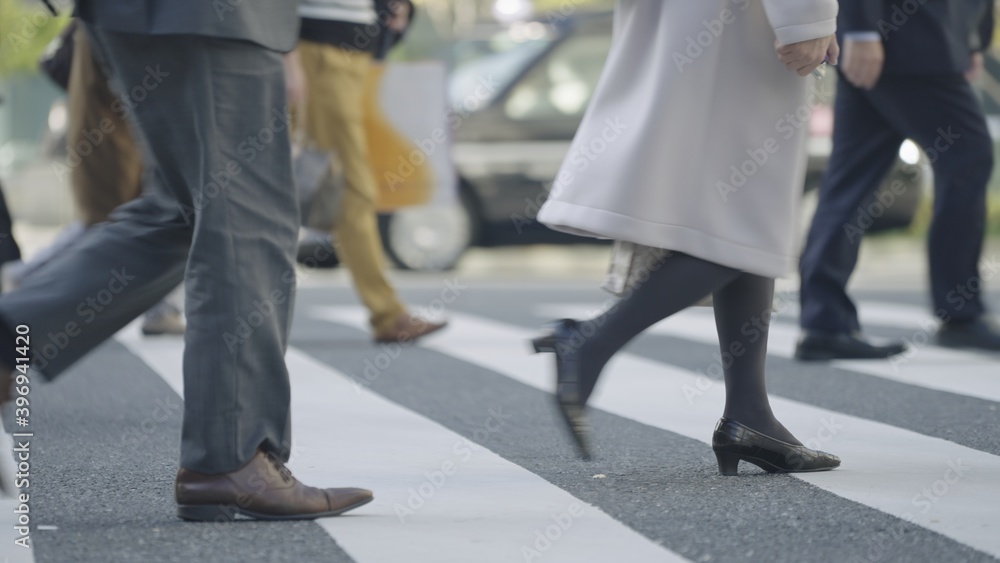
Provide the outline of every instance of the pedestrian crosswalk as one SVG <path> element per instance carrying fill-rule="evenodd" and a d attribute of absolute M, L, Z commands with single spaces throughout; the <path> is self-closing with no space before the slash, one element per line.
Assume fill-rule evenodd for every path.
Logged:
<path fill-rule="evenodd" d="M 830 451 L 844 458 L 842 469 L 834 472 L 795 474 L 798 478 L 827 491 L 935 531 L 986 552 L 1000 556 L 1000 464 L 1000 458 L 937 438 L 775 397 L 771 404 L 778 418 L 795 431 L 807 446 Z M 623 353 L 609 363 L 607 378 L 591 398 L 591 406 L 656 427 L 710 444 L 711 431 L 724 406 L 724 388 L 721 383 L 696 373 Z M 537 332 L 463 314 L 455 314 L 452 320 L 452 334 L 428 339 L 423 345 L 480 365 L 546 391 L 552 391 L 551 357 L 525 355 L 526 343 Z M 363 310 L 355 308 L 323 308 L 314 314 L 335 322 L 364 326 Z M 689 325 L 690 319 L 704 317 L 698 311 L 668 319 L 669 326 L 680 327 L 670 334 L 695 339 L 703 332 Z M 947 493 L 920 498 L 921 491 L 946 478 Z M 542 307 L 543 312 L 576 312 L 549 307 Z"/>
<path fill-rule="evenodd" d="M 862 320 L 865 326 L 886 326 L 902 329 L 904 339 L 910 348 L 908 352 L 887 360 L 838 360 L 830 364 L 855 372 L 935 390 L 1000 402 L 1000 365 L 996 354 L 958 351 L 933 346 L 933 338 L 937 323 L 918 307 L 866 302 L 861 304 Z M 651 333 L 716 345 L 718 341 L 712 309 L 696 307 L 669 318 L 651 328 Z M 768 353 L 776 357 L 792 358 L 799 330 L 795 322 L 797 310 L 790 309 L 778 315 L 769 332 Z M 586 317 L 596 312 L 595 306 L 586 304 L 539 305 L 538 315 L 554 317 Z"/>
<path fill-rule="evenodd" d="M 457 310 L 450 312 L 451 326 L 408 349 L 368 345 L 366 309 L 309 302 L 296 312 L 296 325 L 308 327 L 309 338 L 293 335 L 287 359 L 292 379 L 293 472 L 306 483 L 365 486 L 376 491 L 376 501 L 349 515 L 316 522 L 353 561 L 477 562 L 696 561 L 722 560 L 985 561 L 1000 558 L 1000 446 L 980 447 L 981 437 L 942 438 L 947 432 L 927 433 L 923 424 L 890 423 L 854 411 L 844 412 L 807 397 L 771 396 L 776 415 L 807 445 L 840 455 L 844 465 L 833 472 L 769 477 L 744 475 L 738 478 L 717 478 L 708 443 L 724 403 L 724 387 L 707 363 L 703 369 L 635 350 L 614 357 L 591 402 L 595 415 L 597 460 L 589 464 L 572 459 L 568 441 L 548 442 L 554 415 L 509 407 L 553 391 L 552 357 L 529 354 L 528 339 L 537 335 L 540 322 L 512 321 L 509 315 Z M 991 429 L 1000 426 L 1000 356 L 940 349 L 929 339 L 901 362 L 833 362 L 835 370 L 858 375 L 875 390 L 882 381 L 968 401 L 983 412 L 958 413 Z M 181 396 L 182 339 L 144 339 L 134 323 L 115 338 Z M 718 346 L 711 309 L 691 309 L 652 327 L 648 337 L 692 347 Z M 927 326 L 928 315 L 915 306 L 875 302 L 862 304 L 863 321 L 907 334 Z M 522 305 L 532 319 L 590 316 L 600 303 L 535 300 Z M 793 311 L 785 311 L 772 326 L 769 351 L 773 358 L 791 358 L 797 332 Z M 627 460 L 610 460 L 633 442 L 645 451 Z M 775 513 L 745 519 L 741 502 Z M 683 473 L 656 465 L 673 462 L 674 453 L 685 456 Z M 341 349 L 316 334 L 338 334 Z M 663 448 L 646 459 L 648 448 Z"/>
<path fill-rule="evenodd" d="M 664 562 L 685 560 L 653 543 L 600 511 L 478 444 L 452 432 L 357 385 L 352 379 L 293 348 L 286 355 L 292 382 L 292 411 L 296 445 L 289 466 L 306 483 L 361 483 L 377 492 L 376 499 L 356 516 L 320 520 L 320 524 L 357 561 L 395 561 L 404 554 L 412 560 L 463 563 L 471 561 L 516 561 L 544 554 L 546 562 L 611 561 L 624 551 L 634 562 Z M 182 388 L 180 340 L 150 341 L 142 339 L 135 324 L 118 337 L 178 391 Z M 507 423 L 505 412 L 488 412 L 483 415 L 482 432 L 487 437 Z"/>

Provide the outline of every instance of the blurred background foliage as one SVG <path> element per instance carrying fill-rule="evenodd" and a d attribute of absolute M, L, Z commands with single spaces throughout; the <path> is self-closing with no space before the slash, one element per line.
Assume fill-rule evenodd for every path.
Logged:
<path fill-rule="evenodd" d="M 68 10 L 64 10 L 62 15 L 54 17 L 40 0 L 0 0 L 0 77 L 19 72 L 36 72 L 38 60 L 52 40 L 57 37 L 68 21 Z M 64 4 L 55 1 L 55 5 Z"/>

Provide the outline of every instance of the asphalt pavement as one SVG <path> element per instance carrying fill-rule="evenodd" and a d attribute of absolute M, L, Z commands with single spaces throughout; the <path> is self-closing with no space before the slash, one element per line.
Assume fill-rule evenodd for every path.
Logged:
<path fill-rule="evenodd" d="M 828 473 L 771 476 L 743 463 L 738 477 L 719 477 L 709 442 L 724 399 L 710 309 L 693 308 L 651 329 L 611 362 L 592 402 L 597 454 L 589 463 L 576 459 L 552 406 L 552 357 L 530 355 L 527 341 L 548 319 L 591 314 L 610 300 L 599 288 L 604 250 L 554 249 L 472 256 L 460 271 L 439 275 L 394 274 L 405 300 L 416 308 L 450 316 L 450 328 L 411 347 L 374 345 L 345 272 L 303 272 L 288 357 L 293 383 L 293 473 L 310 484 L 371 487 L 377 500 L 345 516 L 312 522 L 205 524 L 183 522 L 174 515 L 172 487 L 177 465 L 181 417 L 181 338 L 143 338 L 133 324 L 51 384 L 34 384 L 30 426 L 19 429 L 8 411 L 4 427 L 31 432 L 30 550 L 13 545 L 16 531 L 0 548 L 4 561 L 68 562 L 73 561 L 475 562 L 806 561 L 995 561 L 1000 554 L 1000 355 L 945 350 L 933 346 L 917 250 L 893 253 L 863 264 L 859 291 L 863 321 L 872 336 L 907 338 L 914 350 L 900 361 L 800 364 L 790 358 L 797 329 L 793 282 L 782 282 L 770 346 L 769 385 L 776 414 L 804 443 L 842 456 L 843 467 Z M 16 506 L 0 506 L 0 528 L 12 531 Z M 1000 292 L 988 294 L 993 310 L 1000 310 Z"/>

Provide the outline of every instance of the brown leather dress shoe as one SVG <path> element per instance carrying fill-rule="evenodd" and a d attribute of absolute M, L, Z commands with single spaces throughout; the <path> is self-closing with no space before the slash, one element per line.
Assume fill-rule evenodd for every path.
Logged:
<path fill-rule="evenodd" d="M 13 398 L 13 384 L 14 380 L 13 373 L 0 364 L 0 405 L 2 405 L 9 401 Z"/>
<path fill-rule="evenodd" d="M 373 492 L 358 488 L 339 488 L 323 489 L 307 486 L 299 482 L 278 458 L 271 454 L 259 451 L 248 464 L 235 472 L 218 475 L 208 475 L 181 468 L 177 474 L 175 492 L 179 518 L 197 521 L 233 521 L 239 516 L 262 520 L 305 520 L 338 515 L 373 501 Z"/>
<path fill-rule="evenodd" d="M 447 325 L 447 321 L 435 322 L 408 313 L 404 313 L 399 317 L 394 325 L 388 330 L 375 333 L 375 341 L 379 343 L 400 343 L 412 341 L 437 331 L 443 328 Z"/>

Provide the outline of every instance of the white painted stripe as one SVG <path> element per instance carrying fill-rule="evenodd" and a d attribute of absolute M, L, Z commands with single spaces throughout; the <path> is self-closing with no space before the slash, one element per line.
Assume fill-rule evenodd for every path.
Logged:
<path fill-rule="evenodd" d="M 843 467 L 831 472 L 795 475 L 796 477 L 837 495 L 899 517 L 995 556 L 1000 556 L 1000 520 L 995 516 L 1000 500 L 1000 458 L 947 441 L 914 432 L 773 396 L 771 405 L 779 418 L 808 445 L 830 451 L 843 457 Z M 724 385 L 696 375 L 692 372 L 623 353 L 615 357 L 607 368 L 607 375 L 592 399 L 593 407 L 710 444 L 712 429 L 724 406 Z M 450 330 L 421 341 L 422 346 L 486 368 L 542 390 L 553 390 L 552 355 L 528 355 L 528 341 L 536 332 L 466 314 L 452 313 Z M 312 316 L 361 328 L 365 327 L 365 312 L 359 307 L 325 307 L 312 309 Z M 959 477 L 950 466 L 958 464 L 965 469 Z M 931 500 L 923 500 L 924 491 L 930 491 Z"/>
<path fill-rule="evenodd" d="M 669 562 L 686 560 L 660 546 L 602 512 L 534 474 L 451 431 L 354 383 L 349 377 L 292 348 L 286 356 L 291 374 L 294 445 L 290 467 L 305 483 L 365 486 L 375 491 L 376 501 L 346 516 L 317 521 L 359 563 L 404 560 L 449 563 L 524 561 L 527 549 L 536 549 L 544 562 L 614 561 L 626 554 L 629 561 Z M 177 390 L 181 388 L 181 343 L 179 339 L 142 340 L 134 326 L 119 334 L 119 339 Z M 490 428 L 503 433 L 503 415 L 483 412 L 483 435 L 487 445 Z M 555 541 L 539 540 L 537 534 L 549 534 Z M 501 423 L 486 424 L 491 415 Z"/>
<path fill-rule="evenodd" d="M 914 333 L 908 339 L 912 345 L 908 353 L 885 360 L 836 360 L 829 365 L 855 372 L 939 391 L 943 391 L 987 400 L 1000 402 L 1000 365 L 996 356 L 940 348 L 927 343 L 927 333 L 918 333 L 919 327 L 915 325 Z M 713 345 L 719 345 L 712 309 L 692 308 L 670 317 L 651 328 L 649 333 L 670 336 Z M 799 332 L 798 326 L 783 322 L 774 322 L 770 329 L 768 353 L 775 356 L 792 359 Z M 542 317 L 563 317 L 586 318 L 599 309 L 597 305 L 583 304 L 542 305 L 535 310 Z M 789 313 L 783 312 L 777 319 L 789 319 Z"/>

